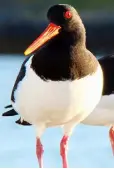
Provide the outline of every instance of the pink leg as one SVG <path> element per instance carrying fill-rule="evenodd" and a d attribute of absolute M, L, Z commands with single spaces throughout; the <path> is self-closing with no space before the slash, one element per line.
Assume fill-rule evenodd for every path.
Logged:
<path fill-rule="evenodd" d="M 39 167 L 42 168 L 43 168 L 43 158 L 42 160 L 43 152 L 44 152 L 42 144 L 39 137 L 38 139 L 37 137 L 36 144 L 36 154 L 38 159 Z"/>
<path fill-rule="evenodd" d="M 64 135 L 61 141 L 60 146 L 60 153 L 62 157 L 63 168 L 67 168 L 68 167 L 67 160 L 67 145 L 68 139 L 69 137 L 65 135 Z"/>
<path fill-rule="evenodd" d="M 114 156 L 114 127 L 112 126 L 109 131 L 109 135 L 112 148 L 113 154 Z"/>

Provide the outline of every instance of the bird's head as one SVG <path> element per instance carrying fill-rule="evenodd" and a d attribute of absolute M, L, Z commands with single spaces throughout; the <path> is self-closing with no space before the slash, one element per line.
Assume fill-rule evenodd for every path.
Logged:
<path fill-rule="evenodd" d="M 77 36 L 78 38 L 82 38 L 82 37 L 85 33 L 85 29 L 81 19 L 77 12 L 72 6 L 65 4 L 57 4 L 59 5 L 55 5 L 51 7 L 50 7 L 47 13 L 47 17 L 49 21 L 49 24 L 42 34 L 28 47 L 24 54 L 26 55 L 30 54 L 36 50 L 40 47 L 45 43 L 51 39 L 58 35 L 62 32 L 73 32 L 78 35 Z"/>

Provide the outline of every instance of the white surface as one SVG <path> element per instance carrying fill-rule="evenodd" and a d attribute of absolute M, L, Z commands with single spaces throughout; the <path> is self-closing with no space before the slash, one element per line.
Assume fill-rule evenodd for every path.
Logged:
<path fill-rule="evenodd" d="M 69 161 L 69 167 L 79 167 L 77 168 L 85 167 L 92 167 L 107 168 L 105 167 L 114 168 L 114 156 L 113 158 L 108 136 L 108 132 L 109 128 L 105 127 L 94 127 L 83 125 L 78 125 L 73 134 L 69 142 L 69 151 L 68 155 Z M 37 161 L 35 153 L 35 141 L 36 141 L 34 129 L 31 126 L 27 127 L 20 126 L 15 124 L 15 120 L 19 118 L 19 115 L 14 117 L 1 117 L 0 120 L 0 167 L 19 168 L 25 167 L 34 168 L 38 167 Z M 16 56 L 16 57 L 0 57 L 0 112 L 2 113 L 5 111 L 4 106 L 10 103 L 10 96 L 13 85 L 18 72 L 20 68 L 22 62 L 24 58 Z M 45 150 L 44 157 L 44 167 L 61 167 L 61 159 L 59 153 L 59 145 L 62 135 L 61 128 L 51 128 L 46 130 L 42 138 L 43 145 Z"/>

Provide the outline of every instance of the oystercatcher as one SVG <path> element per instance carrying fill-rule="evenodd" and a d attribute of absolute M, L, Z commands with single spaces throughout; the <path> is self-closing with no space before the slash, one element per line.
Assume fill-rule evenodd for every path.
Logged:
<path fill-rule="evenodd" d="M 75 126 L 87 117 L 94 109 L 99 102 L 101 98 L 103 85 L 103 76 L 101 67 L 95 56 L 86 48 L 86 37 L 85 28 L 80 17 L 77 12 L 72 6 L 65 4 L 58 4 L 60 5 L 55 5 L 49 8 L 47 15 L 49 21 L 49 25 L 45 30 L 28 48 L 25 52 L 25 55 L 33 54 L 30 56 L 23 63 L 13 88 L 11 98 L 13 108 L 20 114 L 22 119 L 33 125 L 36 131 L 36 152 L 40 168 L 43 167 L 42 154 L 43 156 L 43 146 L 41 142 L 41 137 L 47 127 L 62 126 L 64 131 L 64 135 L 60 143 L 60 153 L 62 157 L 62 162 L 64 168 L 68 167 L 67 158 L 67 149 L 68 140 Z"/>

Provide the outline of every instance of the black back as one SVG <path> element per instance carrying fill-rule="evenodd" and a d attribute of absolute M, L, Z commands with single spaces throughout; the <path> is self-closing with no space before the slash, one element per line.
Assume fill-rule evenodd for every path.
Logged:
<path fill-rule="evenodd" d="M 99 59 L 99 62 L 102 68 L 104 77 L 104 82 L 103 95 L 108 95 L 114 92 L 114 55 L 108 55 L 110 56 L 105 56 Z"/>

